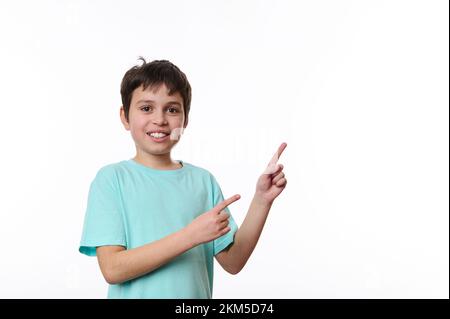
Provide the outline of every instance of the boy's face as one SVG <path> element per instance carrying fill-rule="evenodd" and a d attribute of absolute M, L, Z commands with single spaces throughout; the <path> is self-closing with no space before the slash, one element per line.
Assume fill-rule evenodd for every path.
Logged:
<path fill-rule="evenodd" d="M 120 113 L 121 120 L 126 130 L 130 131 L 137 148 L 148 154 L 155 155 L 163 155 L 169 153 L 173 147 L 178 142 L 179 138 L 175 139 L 170 137 L 171 133 L 174 133 L 187 125 L 183 125 L 185 120 L 185 116 L 183 106 L 183 100 L 178 91 L 171 96 L 168 95 L 168 90 L 165 84 L 161 84 L 157 89 L 151 90 L 149 87 L 144 91 L 142 86 L 134 90 L 130 104 L 129 117 L 129 121 L 127 122 L 122 105 Z M 162 137 L 151 133 L 162 132 L 166 134 Z"/>

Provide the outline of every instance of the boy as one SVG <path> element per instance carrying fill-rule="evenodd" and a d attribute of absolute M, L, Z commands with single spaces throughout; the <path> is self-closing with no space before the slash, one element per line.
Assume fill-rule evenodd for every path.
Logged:
<path fill-rule="evenodd" d="M 104 166 L 97 173 L 90 186 L 83 231 L 79 251 L 89 256 L 96 256 L 103 276 L 109 284 L 108 298 L 212 298 L 213 278 L 213 256 L 229 274 L 236 274 L 243 268 L 255 247 L 274 199 L 283 191 L 287 182 L 282 171 L 284 166 L 275 164 L 287 144 L 282 144 L 267 168 L 257 182 L 256 191 L 245 219 L 239 230 L 227 207 L 241 197 L 236 195 L 224 200 L 220 187 L 213 175 L 206 170 L 180 160 L 172 161 L 171 152 L 187 125 L 191 99 L 191 87 L 184 73 L 167 60 L 158 60 L 148 63 L 141 57 L 143 64 L 127 70 L 121 84 L 122 106 L 120 110 L 120 118 L 126 130 L 130 131 L 136 147 L 135 158 Z"/>

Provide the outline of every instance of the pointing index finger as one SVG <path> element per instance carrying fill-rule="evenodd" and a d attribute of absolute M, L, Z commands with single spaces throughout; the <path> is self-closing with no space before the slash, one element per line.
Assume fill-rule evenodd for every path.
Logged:
<path fill-rule="evenodd" d="M 237 194 L 221 202 L 214 207 L 216 210 L 216 211 L 220 213 L 220 211 L 224 210 L 225 208 L 234 202 L 240 199 L 240 195 Z"/>
<path fill-rule="evenodd" d="M 287 146 L 287 145 L 288 144 L 283 142 L 279 147 L 277 151 L 272 158 L 269 163 L 264 173 L 265 174 L 271 174 L 275 172 L 276 170 L 276 166 L 279 159 L 284 150 Z"/>

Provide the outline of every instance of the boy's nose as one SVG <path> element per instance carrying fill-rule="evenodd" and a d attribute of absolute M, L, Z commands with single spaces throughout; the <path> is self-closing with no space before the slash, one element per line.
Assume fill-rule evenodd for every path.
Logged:
<path fill-rule="evenodd" d="M 161 125 L 167 124 L 167 121 L 163 112 L 156 112 L 152 120 L 154 124 Z"/>

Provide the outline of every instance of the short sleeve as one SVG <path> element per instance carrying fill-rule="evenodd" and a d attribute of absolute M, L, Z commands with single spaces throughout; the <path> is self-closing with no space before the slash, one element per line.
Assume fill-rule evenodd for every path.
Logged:
<path fill-rule="evenodd" d="M 214 240 L 213 245 L 213 254 L 215 255 L 217 254 L 226 248 L 232 243 L 234 242 L 234 236 L 238 228 L 238 227 L 232 216 L 228 207 L 226 207 L 225 210 L 229 215 L 229 227 L 232 229 L 228 233 Z M 213 206 L 215 206 L 224 200 L 224 198 L 220 187 L 216 179 L 211 175 L 212 182 Z"/>
<path fill-rule="evenodd" d="M 118 193 L 116 176 L 113 167 L 106 166 L 100 169 L 91 184 L 89 190 L 88 199 L 79 251 L 89 256 L 96 256 L 96 247 L 107 245 L 115 245 L 126 246 L 126 239 L 121 207 L 120 198 Z"/>

